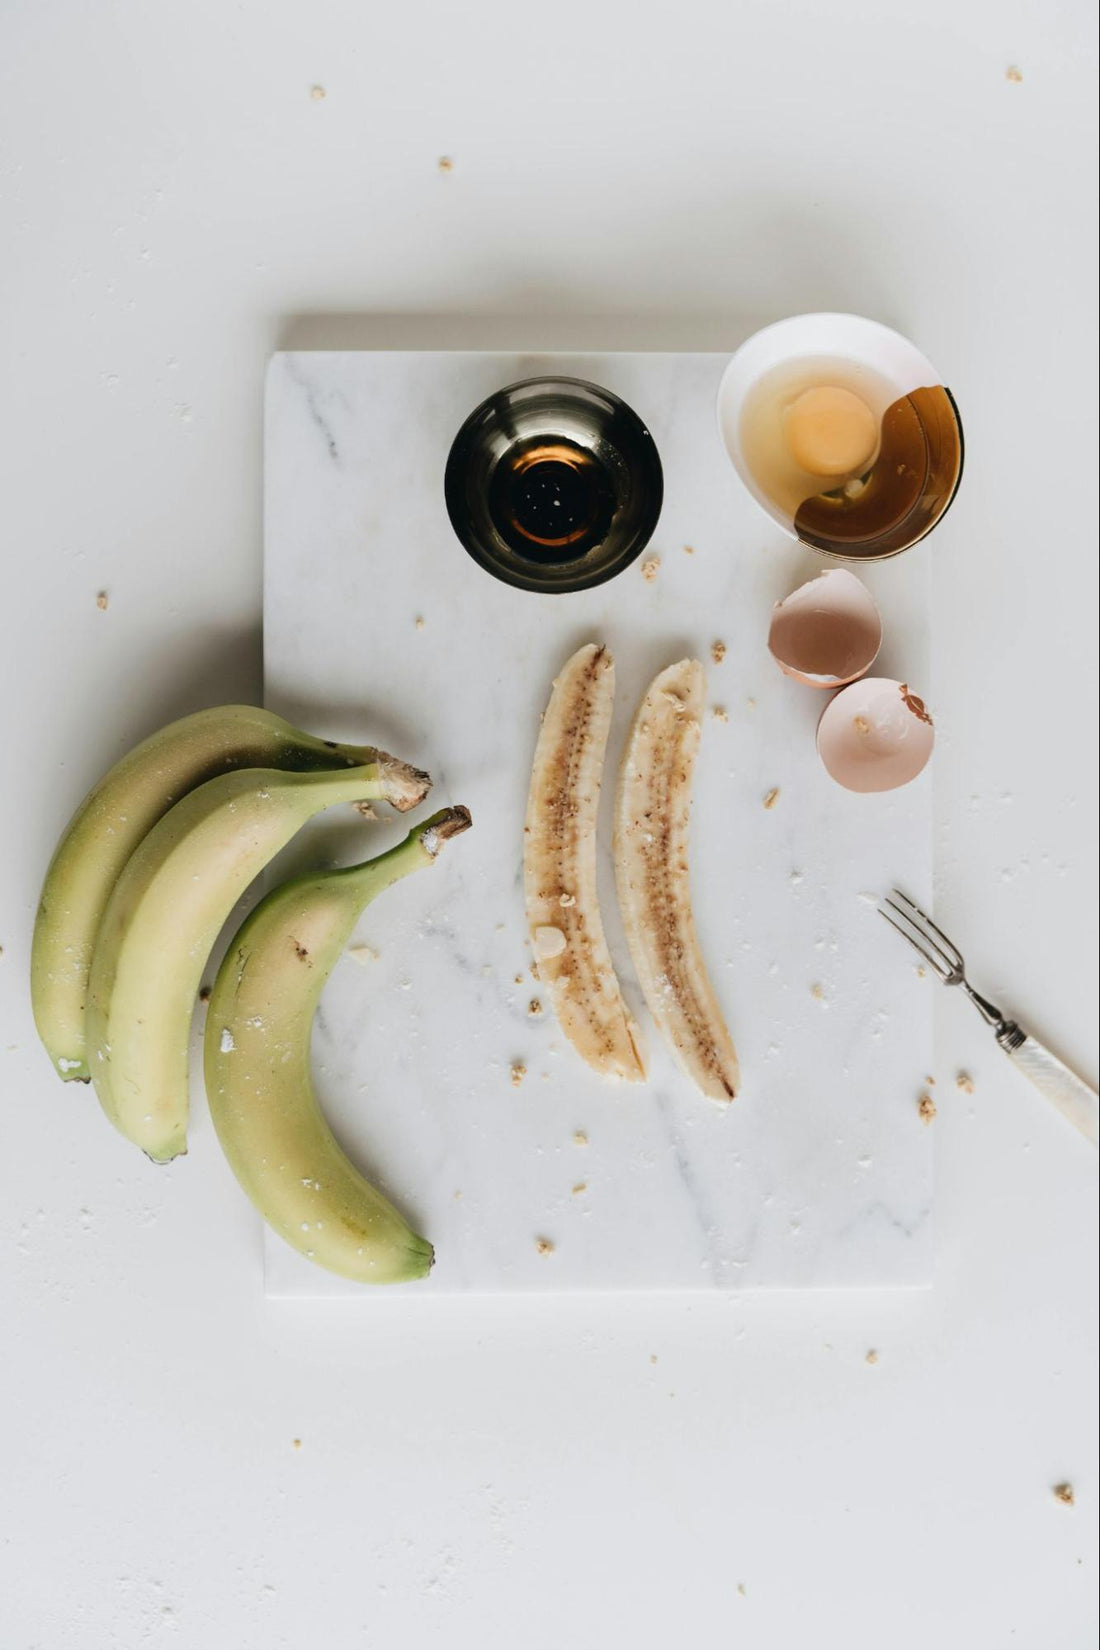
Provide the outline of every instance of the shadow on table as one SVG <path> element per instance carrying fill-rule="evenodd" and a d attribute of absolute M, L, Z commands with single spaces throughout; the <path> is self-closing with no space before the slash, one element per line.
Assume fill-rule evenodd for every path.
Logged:
<path fill-rule="evenodd" d="M 530 352 L 637 351 L 732 352 L 755 331 L 779 315 L 681 314 L 655 312 L 646 314 L 598 314 L 568 313 L 560 311 L 501 314 L 369 313 L 300 314 L 286 317 L 278 333 L 279 350 L 446 350 Z"/>

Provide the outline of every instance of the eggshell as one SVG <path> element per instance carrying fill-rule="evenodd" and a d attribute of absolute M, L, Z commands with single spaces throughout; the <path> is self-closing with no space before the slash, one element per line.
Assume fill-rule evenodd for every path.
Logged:
<path fill-rule="evenodd" d="M 849 790 L 866 793 L 891 790 L 910 782 L 924 769 L 932 753 L 935 729 L 922 701 L 910 692 L 908 685 L 884 678 L 867 677 L 842 689 L 825 708 L 817 730 L 818 753 L 832 778 Z"/>
<path fill-rule="evenodd" d="M 881 646 L 882 624 L 878 609 L 868 590 L 855 575 L 843 569 L 829 570 L 795 590 L 774 608 L 768 639 L 769 649 L 784 673 L 811 686 L 833 689 L 863 676 L 873 663 Z"/>

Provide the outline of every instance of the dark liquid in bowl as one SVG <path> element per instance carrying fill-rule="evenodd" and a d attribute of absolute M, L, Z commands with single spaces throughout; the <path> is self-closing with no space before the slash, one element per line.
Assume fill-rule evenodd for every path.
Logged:
<path fill-rule="evenodd" d="M 957 490 L 963 464 L 963 437 L 958 413 L 949 391 L 940 385 L 917 389 L 893 403 L 882 417 L 879 454 L 867 475 L 854 484 L 806 499 L 795 514 L 795 531 L 800 539 L 824 551 L 849 557 L 890 555 L 919 541 L 945 513 Z"/>
<path fill-rule="evenodd" d="M 504 542 L 517 553 L 538 562 L 572 561 L 605 539 L 617 507 L 613 479 L 593 452 L 564 438 L 537 438 L 510 448 L 497 463 L 489 483 L 487 501 L 489 516 Z"/>
<path fill-rule="evenodd" d="M 593 587 L 617 575 L 639 555 L 658 522 L 663 496 L 662 469 L 654 440 L 636 413 L 614 393 L 582 379 L 541 377 L 521 380 L 489 395 L 464 421 L 449 450 L 444 478 L 446 509 L 459 541 L 470 556 L 495 577 L 517 589 L 562 594 Z"/>

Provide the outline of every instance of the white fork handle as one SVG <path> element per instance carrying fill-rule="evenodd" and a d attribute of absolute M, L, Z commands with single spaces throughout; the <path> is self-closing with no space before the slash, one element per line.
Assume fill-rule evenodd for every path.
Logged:
<path fill-rule="evenodd" d="M 1009 1051 L 1009 1057 L 1034 1085 L 1095 1148 L 1098 1143 L 1098 1097 L 1096 1092 L 1077 1076 L 1033 1036 L 1027 1035 L 1019 1047 Z"/>

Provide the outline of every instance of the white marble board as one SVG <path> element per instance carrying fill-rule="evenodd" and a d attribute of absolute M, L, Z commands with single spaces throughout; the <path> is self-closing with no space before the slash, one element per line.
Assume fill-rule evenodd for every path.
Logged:
<path fill-rule="evenodd" d="M 366 912 L 357 937 L 378 951 L 376 961 L 341 960 L 324 995 L 314 1041 L 319 1093 L 343 1141 L 437 1248 L 437 1267 L 415 1293 L 924 1285 L 931 1276 L 931 1138 L 916 1110 L 932 1057 L 931 990 L 874 909 L 873 895 L 896 881 L 925 898 L 931 882 L 931 770 L 903 792 L 859 798 L 834 786 L 816 761 L 813 730 L 825 698 L 781 676 L 764 642 L 772 602 L 824 564 L 780 535 L 741 489 L 717 436 L 714 402 L 724 356 L 655 354 L 557 356 L 427 353 L 282 353 L 269 366 L 265 430 L 265 692 L 268 705 L 316 732 L 386 745 L 434 773 L 433 804 L 467 803 L 476 822 L 433 869 L 407 881 Z M 498 386 L 548 371 L 593 379 L 625 397 L 652 430 L 665 468 L 665 508 L 646 558 L 661 558 L 652 582 L 635 566 L 602 588 L 563 597 L 517 592 L 487 575 L 458 545 L 443 505 L 443 471 L 451 440 L 468 411 Z M 616 965 L 648 1038 L 651 1079 L 643 1087 L 607 1087 L 577 1060 L 548 1012 L 536 1019 L 521 895 L 521 823 L 537 722 L 557 667 L 583 640 L 606 640 L 616 659 L 617 699 L 603 803 L 603 908 Z M 625 728 L 649 676 L 689 651 L 707 662 L 710 705 L 696 778 L 692 853 L 697 916 L 706 957 L 740 1051 L 744 1093 L 727 1109 L 701 1099 L 673 1065 L 645 1015 L 621 937 L 606 851 L 613 775 Z M 927 625 L 930 544 L 865 573 L 886 620 L 881 668 L 931 695 Z M 296 861 L 364 858 L 404 833 L 400 824 L 365 825 L 350 813 L 318 823 L 293 850 Z M 317 1270 L 268 1232 L 264 1266 L 269 1296 L 372 1295 Z"/>

